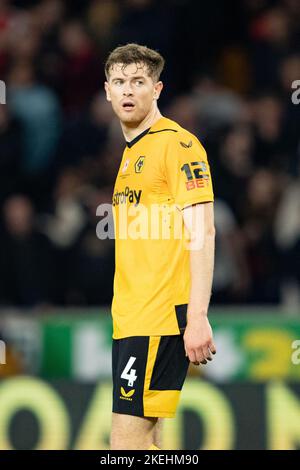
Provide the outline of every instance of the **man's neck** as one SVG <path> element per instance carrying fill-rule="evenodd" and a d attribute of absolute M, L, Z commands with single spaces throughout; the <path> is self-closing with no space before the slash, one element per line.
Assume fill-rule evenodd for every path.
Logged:
<path fill-rule="evenodd" d="M 147 115 L 144 120 L 139 123 L 136 127 L 129 127 L 125 124 L 121 122 L 121 125 L 124 136 L 126 141 L 129 142 L 146 130 L 153 126 L 162 116 L 158 108 L 157 107 Z"/>

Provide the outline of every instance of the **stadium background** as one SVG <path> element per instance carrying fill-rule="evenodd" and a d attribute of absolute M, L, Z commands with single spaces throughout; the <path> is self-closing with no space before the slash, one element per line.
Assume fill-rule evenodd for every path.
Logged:
<path fill-rule="evenodd" d="M 207 149 L 212 170 L 216 200 L 216 262 L 211 313 L 218 353 L 213 363 L 201 368 L 191 367 L 176 420 L 165 423 L 165 448 L 198 449 L 300 449 L 300 173 L 299 134 L 300 106 L 292 102 L 292 82 L 300 79 L 300 3 L 296 0 L 211 0 L 207 2 L 192 0 L 157 0 L 23 1 L 0 1 L 0 78 L 7 86 L 7 104 L 0 107 L 0 339 L 6 343 L 0 343 L 0 448 L 107 449 L 110 420 L 110 368 L 111 326 L 109 306 L 111 301 L 114 263 L 112 241 L 96 238 L 97 205 L 111 200 L 112 186 L 124 144 L 119 125 L 103 95 L 103 64 L 108 52 L 121 43 L 137 42 L 159 50 L 166 57 L 166 69 L 162 76 L 165 86 L 160 102 L 162 112 L 196 134 Z"/>

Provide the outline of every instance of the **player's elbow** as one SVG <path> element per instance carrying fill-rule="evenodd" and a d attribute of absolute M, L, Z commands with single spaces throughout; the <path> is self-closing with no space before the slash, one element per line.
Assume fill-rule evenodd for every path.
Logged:
<path fill-rule="evenodd" d="M 205 236 L 210 238 L 214 239 L 216 234 L 216 231 L 214 223 L 208 223 L 210 224 L 206 224 L 205 229 Z"/>
<path fill-rule="evenodd" d="M 204 223 L 204 234 L 205 238 L 209 237 L 210 238 L 215 238 L 216 234 L 216 229 L 213 221 L 209 220 Z"/>

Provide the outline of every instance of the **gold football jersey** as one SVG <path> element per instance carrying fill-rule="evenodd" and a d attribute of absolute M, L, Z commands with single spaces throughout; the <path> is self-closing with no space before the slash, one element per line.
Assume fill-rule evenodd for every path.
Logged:
<path fill-rule="evenodd" d="M 210 171 L 205 150 L 195 136 L 170 119 L 162 117 L 150 128 L 128 143 L 124 152 L 115 184 L 112 203 L 114 216 L 116 265 L 114 283 L 114 294 L 112 306 L 113 326 L 113 338 L 118 339 L 131 336 L 158 336 L 179 334 L 181 321 L 177 316 L 185 314 L 180 306 L 189 303 L 190 279 L 188 236 L 184 229 L 182 209 L 193 204 L 213 201 L 213 192 Z"/>

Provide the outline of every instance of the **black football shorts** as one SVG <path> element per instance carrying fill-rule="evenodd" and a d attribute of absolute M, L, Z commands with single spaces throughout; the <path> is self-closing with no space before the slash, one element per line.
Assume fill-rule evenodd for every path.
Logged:
<path fill-rule="evenodd" d="M 126 414 L 143 417 L 174 417 L 182 387 L 186 377 L 189 364 L 189 360 L 185 355 L 183 334 L 171 336 L 137 336 L 113 340 L 112 357 L 113 381 L 113 413 Z"/>

